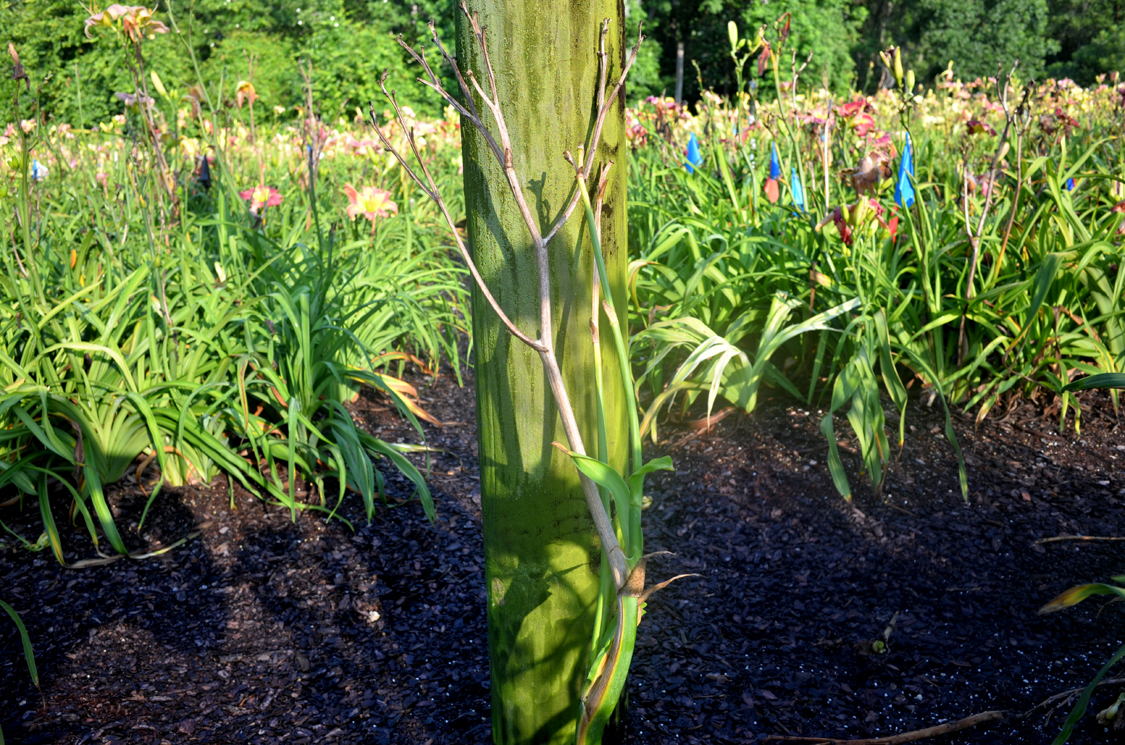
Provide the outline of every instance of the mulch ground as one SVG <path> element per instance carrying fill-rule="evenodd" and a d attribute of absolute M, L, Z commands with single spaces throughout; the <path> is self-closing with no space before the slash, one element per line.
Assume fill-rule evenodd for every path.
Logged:
<path fill-rule="evenodd" d="M 1125 573 L 1122 542 L 1036 540 L 1060 535 L 1125 536 L 1125 434 L 1105 397 L 1090 394 L 1079 440 L 1030 404 L 991 417 L 975 431 L 970 420 L 957 424 L 969 467 L 970 502 L 961 501 L 953 455 L 940 434 L 940 407 L 911 402 L 907 441 L 879 498 L 861 489 L 852 504 L 843 503 L 830 482 L 818 413 L 786 400 L 764 401 L 754 414 L 729 416 L 708 431 L 668 424 L 651 455 L 671 454 L 678 470 L 649 478 L 653 505 L 645 513 L 646 549 L 669 549 L 677 555 L 649 566 L 651 579 L 682 572 L 700 573 L 654 596 L 639 631 L 625 741 L 633 743 L 752 743 L 768 735 L 872 737 L 907 731 L 999 708 L 1012 713 L 1006 721 L 945 736 L 945 743 L 1044 743 L 1056 735 L 1069 708 L 1061 699 L 1023 715 L 1048 697 L 1084 685 L 1125 639 L 1120 607 L 1096 599 L 1055 615 L 1037 616 L 1037 608 L 1071 585 Z M 81 570 L 63 570 L 49 553 L 19 549 L 6 535 L 0 554 L 0 595 L 21 613 L 35 645 L 43 694 L 30 684 L 13 626 L 0 633 L 0 724 L 9 743 L 484 743 L 490 740 L 484 587 L 472 393 L 443 379 L 425 391 L 426 404 L 447 426 L 428 429 L 439 522 L 430 526 L 416 502 L 380 508 L 369 525 L 354 497 L 340 511 L 355 527 L 307 513 L 295 518 L 236 489 L 232 511 L 226 488 L 168 490 L 158 498 L 142 530 L 135 527 L 145 500 L 134 482 L 118 485 L 111 500 L 131 547 L 171 542 L 198 529 L 199 537 L 160 557 Z M 370 430 L 391 441 L 409 439 L 410 432 L 375 400 L 363 400 L 356 414 Z M 1114 701 L 1121 685 L 1099 688 L 1071 743 L 1105 742 L 1108 732 L 1092 715 Z M 37 507 L 0 510 L 0 520 L 27 537 L 39 535 Z M 63 536 L 70 560 L 95 556 L 87 534 L 68 527 Z M 409 495 L 405 481 L 390 477 L 390 494 Z M 54 513 L 65 524 L 66 503 L 60 499 Z"/>

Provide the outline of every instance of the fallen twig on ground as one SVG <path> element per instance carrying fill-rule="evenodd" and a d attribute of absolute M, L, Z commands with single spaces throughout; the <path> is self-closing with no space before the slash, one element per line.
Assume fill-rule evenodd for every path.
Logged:
<path fill-rule="evenodd" d="M 921 740 L 957 731 L 978 725 L 1002 720 L 1007 716 L 1006 712 L 997 710 L 985 712 L 952 722 L 891 736 L 866 739 L 849 739 L 806 737 L 796 737 L 785 735 L 769 735 L 766 740 L 809 743 L 817 745 L 894 745 Z"/>
<path fill-rule="evenodd" d="M 1089 541 L 1125 541 L 1125 537 L 1109 537 L 1093 536 L 1071 535 L 1059 535 L 1034 541 L 1034 545 L 1040 545 L 1046 543 L 1072 540 Z"/>
<path fill-rule="evenodd" d="M 1085 686 L 1083 686 L 1052 695 L 1035 706 L 1023 713 L 1020 717 L 1027 717 L 1037 710 L 1046 706 L 1058 700 L 1066 698 L 1080 693 L 1085 690 Z M 1110 685 L 1125 683 L 1125 678 L 1115 678 L 1100 681 L 1095 688 Z"/>

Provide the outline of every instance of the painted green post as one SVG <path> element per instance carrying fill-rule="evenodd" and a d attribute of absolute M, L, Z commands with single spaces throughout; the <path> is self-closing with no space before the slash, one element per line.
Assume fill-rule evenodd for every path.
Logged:
<path fill-rule="evenodd" d="M 486 568 L 493 730 L 495 743 L 572 743 L 587 666 L 598 586 L 600 548 L 573 462 L 550 443 L 567 442 L 538 353 L 512 337 L 474 286 L 473 314 L 481 492 Z M 562 157 L 587 143 L 597 110 L 598 46 L 601 20 L 612 19 L 607 43 L 610 88 L 624 65 L 626 31 L 618 0 L 471 0 L 468 4 L 485 28 L 500 100 L 510 132 L 514 163 L 526 200 L 545 232 L 567 205 L 575 187 L 574 170 Z M 536 260 L 531 242 L 501 168 L 478 132 L 462 127 L 468 233 L 475 262 L 498 301 L 520 329 L 533 338 L 539 337 L 539 301 Z M 587 448 L 597 444 L 590 315 L 593 261 L 581 207 L 550 245 L 555 350 Z M 617 308 L 624 310 L 627 249 L 624 111 L 623 95 L 607 116 L 599 150 L 599 162 L 614 161 L 602 216 L 602 242 Z M 614 345 L 607 331 L 601 340 L 611 463 L 621 469 L 627 455 L 628 433 Z M 457 62 L 488 90 L 486 68 L 466 19 L 458 15 Z M 490 129 L 495 123 L 479 98 L 476 104 Z"/>

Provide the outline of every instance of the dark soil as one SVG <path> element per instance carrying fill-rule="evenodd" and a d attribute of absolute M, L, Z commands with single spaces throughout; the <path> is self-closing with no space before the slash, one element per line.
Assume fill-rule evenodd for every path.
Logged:
<path fill-rule="evenodd" d="M 1034 542 L 1056 535 L 1124 536 L 1125 435 L 1105 397 L 1090 394 L 1079 441 L 1029 404 L 989 419 L 974 433 L 971 420 L 957 424 L 969 467 L 970 503 L 961 501 L 953 455 L 940 433 L 940 405 L 910 404 L 908 437 L 881 498 L 860 492 L 851 506 L 836 494 L 827 471 L 818 415 L 786 400 L 764 401 L 753 415 L 730 415 L 708 432 L 667 424 L 652 455 L 671 454 L 678 471 L 649 479 L 653 505 L 645 514 L 647 549 L 677 552 L 649 568 L 651 579 L 682 572 L 701 573 L 654 596 L 640 628 L 631 684 L 626 742 L 751 743 L 769 734 L 866 738 L 908 731 L 998 708 L 1013 713 L 1006 722 L 946 736 L 945 743 L 1043 743 L 1053 738 L 1070 708 L 1062 700 L 1020 716 L 1047 697 L 1085 684 L 1125 638 L 1120 609 L 1096 599 L 1050 617 L 1036 610 L 1066 587 L 1125 573 L 1123 543 L 1087 541 Z M 426 404 L 447 426 L 428 429 L 439 523 L 431 527 L 416 502 L 380 509 L 368 525 L 354 496 L 340 510 L 355 528 L 308 513 L 296 518 L 236 490 L 233 511 L 226 488 L 169 490 L 157 499 L 141 533 L 134 528 L 145 500 L 134 482 L 118 485 L 111 501 L 132 547 L 171 542 L 198 529 L 199 537 L 159 557 L 81 570 L 63 570 L 48 552 L 30 553 L 6 538 L 0 553 L 0 595 L 21 613 L 35 644 L 43 695 L 30 684 L 15 630 L 0 617 L 0 724 L 13 743 L 484 743 L 490 741 L 485 605 L 472 393 L 443 379 L 425 392 Z M 368 428 L 391 441 L 411 439 L 409 430 L 375 401 L 362 401 L 357 414 Z M 1104 742 L 1108 734 L 1092 715 L 1114 701 L 1121 685 L 1099 688 L 1071 743 Z M 70 560 L 95 556 L 88 534 L 65 525 L 66 501 L 54 505 Z M 27 537 L 39 535 L 38 508 L 0 510 L 4 523 Z M 390 494 L 409 495 L 405 481 L 391 477 Z M 893 621 L 885 653 L 872 649 Z"/>

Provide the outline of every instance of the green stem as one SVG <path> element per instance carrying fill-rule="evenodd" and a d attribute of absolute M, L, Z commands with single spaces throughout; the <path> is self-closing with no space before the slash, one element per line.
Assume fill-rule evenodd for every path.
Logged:
<path fill-rule="evenodd" d="M 584 179 L 580 175 L 578 182 L 590 229 L 590 234 L 604 303 L 610 311 L 607 315 L 613 335 L 628 410 L 632 456 L 632 470 L 639 468 L 642 463 L 642 448 L 635 390 L 633 385 L 627 350 L 622 333 L 607 276 L 600 240 L 597 233 L 595 218 Z"/>

